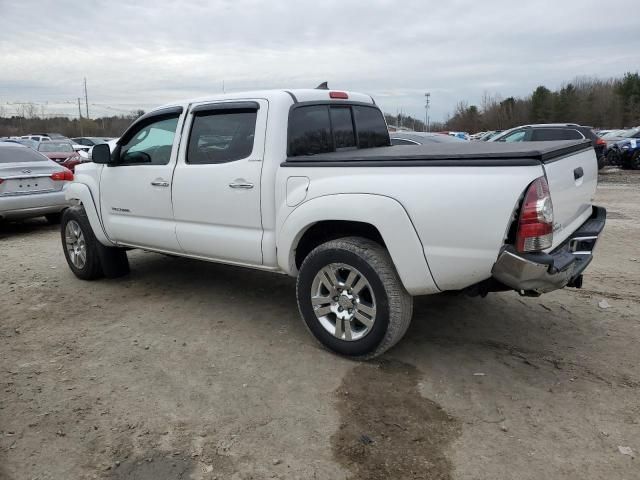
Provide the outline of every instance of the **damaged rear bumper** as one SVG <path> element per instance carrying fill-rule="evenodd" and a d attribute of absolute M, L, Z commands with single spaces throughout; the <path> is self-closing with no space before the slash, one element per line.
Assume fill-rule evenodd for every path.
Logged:
<path fill-rule="evenodd" d="M 606 209 L 594 206 L 591 217 L 568 238 L 565 242 L 549 253 L 519 253 L 511 246 L 504 247 L 492 269 L 493 278 L 505 285 L 524 294 L 539 294 L 548 292 L 568 286 L 580 287 L 582 282 L 582 274 L 593 258 L 593 251 L 606 222 Z"/>

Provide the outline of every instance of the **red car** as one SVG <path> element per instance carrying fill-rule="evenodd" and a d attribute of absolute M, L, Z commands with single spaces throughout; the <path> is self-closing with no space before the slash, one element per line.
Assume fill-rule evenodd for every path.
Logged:
<path fill-rule="evenodd" d="M 50 141 L 45 141 L 38 144 L 37 150 L 55 162 L 67 168 L 73 172 L 76 165 L 82 162 L 82 157 L 73 148 L 71 143 L 66 141 L 59 141 L 54 140 Z"/>

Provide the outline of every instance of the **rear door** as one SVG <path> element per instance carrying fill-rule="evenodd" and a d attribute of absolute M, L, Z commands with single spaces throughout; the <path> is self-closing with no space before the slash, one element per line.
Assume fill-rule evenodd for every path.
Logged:
<path fill-rule="evenodd" d="M 262 169 L 268 109 L 268 102 L 263 99 L 242 100 L 195 104 L 189 113 L 185 130 L 185 139 L 180 150 L 180 158 L 174 174 L 173 189 L 173 203 L 177 237 L 180 244 L 186 253 L 200 257 L 234 263 L 253 265 L 262 265 L 262 229 L 260 198 Z"/>
<path fill-rule="evenodd" d="M 181 106 L 147 114 L 130 127 L 120 140 L 112 155 L 117 157 L 116 163 L 105 166 L 102 170 L 100 185 L 100 206 L 105 228 L 109 237 L 120 244 L 178 253 L 180 249 L 175 233 L 175 225 L 171 200 L 171 188 L 183 118 Z"/>

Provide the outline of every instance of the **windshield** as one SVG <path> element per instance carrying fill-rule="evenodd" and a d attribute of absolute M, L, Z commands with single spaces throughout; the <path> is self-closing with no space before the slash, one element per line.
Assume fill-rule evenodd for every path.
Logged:
<path fill-rule="evenodd" d="M 619 136 L 623 138 L 627 138 L 634 137 L 639 131 L 640 133 L 640 128 L 633 128 L 635 129 L 628 130 Z"/>
<path fill-rule="evenodd" d="M 50 141 L 41 143 L 38 147 L 38 151 L 45 152 L 68 152 L 70 153 L 74 151 L 71 144 L 63 142 L 57 142 Z"/>
<path fill-rule="evenodd" d="M 601 138 L 605 139 L 618 137 L 622 135 L 627 131 L 623 130 L 614 130 L 603 135 Z"/>

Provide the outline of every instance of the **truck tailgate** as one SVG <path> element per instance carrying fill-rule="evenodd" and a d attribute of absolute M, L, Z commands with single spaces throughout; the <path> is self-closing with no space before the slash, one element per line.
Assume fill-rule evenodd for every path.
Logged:
<path fill-rule="evenodd" d="M 569 237 L 592 213 L 592 201 L 596 191 L 598 174 L 596 154 L 589 144 L 585 143 L 585 149 L 546 161 L 543 163 L 552 199 L 554 215 L 553 249 Z"/>

